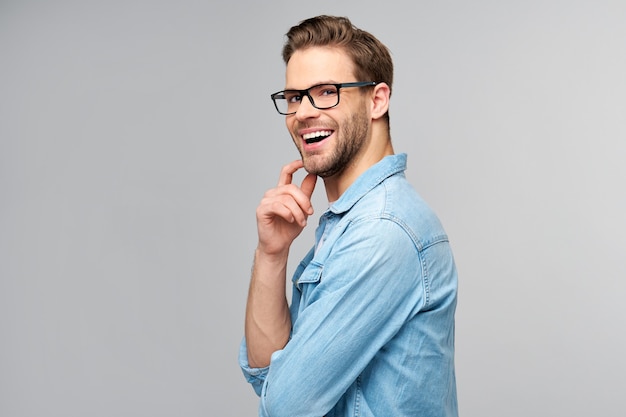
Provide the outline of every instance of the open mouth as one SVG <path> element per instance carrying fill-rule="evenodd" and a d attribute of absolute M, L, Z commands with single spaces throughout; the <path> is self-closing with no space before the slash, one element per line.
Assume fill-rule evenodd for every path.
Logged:
<path fill-rule="evenodd" d="M 329 130 L 324 130 L 326 131 L 319 131 L 308 133 L 307 133 L 302 136 L 306 144 L 311 144 L 319 142 L 325 139 L 330 136 L 333 132 Z"/>

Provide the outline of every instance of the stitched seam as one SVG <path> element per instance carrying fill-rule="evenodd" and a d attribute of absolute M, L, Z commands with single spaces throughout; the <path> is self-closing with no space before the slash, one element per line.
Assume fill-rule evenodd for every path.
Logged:
<path fill-rule="evenodd" d="M 354 417 L 359 417 L 360 415 L 361 389 L 361 376 L 360 374 L 357 378 L 356 385 L 355 404 L 355 408 Z"/>
<path fill-rule="evenodd" d="M 429 273 L 426 262 L 425 257 L 424 257 L 422 252 L 420 252 L 419 255 L 421 260 L 423 275 L 424 294 L 425 298 L 424 307 L 426 308 L 429 306 L 430 302 L 430 290 Z"/>

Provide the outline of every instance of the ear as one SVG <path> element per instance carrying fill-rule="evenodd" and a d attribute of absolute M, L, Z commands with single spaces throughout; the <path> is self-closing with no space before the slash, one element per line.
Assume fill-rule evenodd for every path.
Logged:
<path fill-rule="evenodd" d="M 372 100 L 371 115 L 372 119 L 378 119 L 382 117 L 388 110 L 389 106 L 390 94 L 390 90 L 389 86 L 385 83 L 380 83 L 375 86 L 372 95 Z"/>

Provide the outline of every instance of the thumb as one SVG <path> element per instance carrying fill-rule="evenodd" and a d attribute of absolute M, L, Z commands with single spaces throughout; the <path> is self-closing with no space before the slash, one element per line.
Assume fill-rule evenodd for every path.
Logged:
<path fill-rule="evenodd" d="M 317 180 L 317 175 L 308 173 L 303 180 L 300 188 L 309 199 L 310 199 L 314 191 Z"/>

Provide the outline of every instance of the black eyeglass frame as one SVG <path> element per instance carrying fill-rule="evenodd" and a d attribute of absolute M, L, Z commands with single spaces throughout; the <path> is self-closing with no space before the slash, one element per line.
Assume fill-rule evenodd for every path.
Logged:
<path fill-rule="evenodd" d="M 326 110 L 337 106 L 340 101 L 340 92 L 341 88 L 376 86 L 380 82 L 370 81 L 363 81 L 361 82 L 333 83 L 326 83 L 318 84 L 303 90 L 290 89 L 277 92 L 270 95 L 275 107 L 279 114 L 284 115 L 290 115 L 295 114 L 297 110 L 292 112 L 286 113 L 280 111 L 277 101 L 277 99 L 285 99 L 285 92 L 298 93 L 300 97 L 306 96 L 313 107 L 320 110 Z M 320 107 L 316 105 L 314 100 L 308 91 L 324 85 L 329 85 L 337 87 L 337 103 L 331 106 L 325 107 Z"/>

